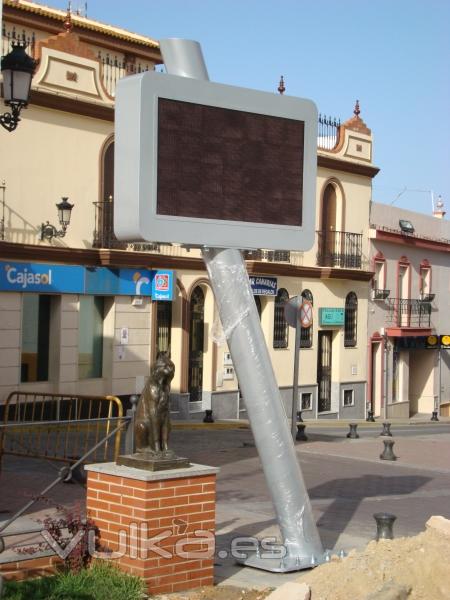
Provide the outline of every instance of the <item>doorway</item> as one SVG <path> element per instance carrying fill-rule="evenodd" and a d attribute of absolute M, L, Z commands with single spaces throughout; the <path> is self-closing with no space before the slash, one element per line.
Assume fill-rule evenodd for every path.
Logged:
<path fill-rule="evenodd" d="M 381 342 L 377 342 L 373 342 L 371 347 L 372 351 L 371 357 L 372 361 L 371 368 L 371 410 L 373 410 L 375 418 L 381 416 L 383 385 L 383 347 Z"/>
<path fill-rule="evenodd" d="M 332 331 L 318 331 L 318 360 L 317 373 L 318 395 L 318 412 L 327 412 L 331 410 L 331 379 L 332 357 Z"/>
<path fill-rule="evenodd" d="M 204 293 L 201 287 L 197 286 L 193 291 L 190 302 L 190 315 L 189 358 L 188 387 L 188 391 L 190 395 L 189 401 L 202 401 L 203 373 L 204 337 L 204 312 L 205 298 Z"/>

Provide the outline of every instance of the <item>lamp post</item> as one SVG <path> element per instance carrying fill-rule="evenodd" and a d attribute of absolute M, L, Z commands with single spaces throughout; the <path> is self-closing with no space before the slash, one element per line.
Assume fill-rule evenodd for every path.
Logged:
<path fill-rule="evenodd" d="M 15 130 L 20 120 L 20 113 L 22 109 L 27 106 L 29 99 L 31 85 L 31 81 L 36 65 L 36 61 L 25 52 L 26 43 L 22 42 L 12 42 L 12 51 L 1 59 L 1 70 L 3 77 L 3 89 L 4 103 L 11 108 L 11 112 L 7 112 L 0 116 L 0 123 L 6 130 L 10 132 Z"/>
<path fill-rule="evenodd" d="M 53 225 L 48 222 L 41 224 L 41 240 L 47 239 L 49 242 L 54 237 L 64 237 L 68 226 L 70 222 L 71 214 L 74 204 L 69 203 L 67 197 L 63 197 L 61 202 L 56 204 L 59 222 L 62 228 L 59 230 Z"/>

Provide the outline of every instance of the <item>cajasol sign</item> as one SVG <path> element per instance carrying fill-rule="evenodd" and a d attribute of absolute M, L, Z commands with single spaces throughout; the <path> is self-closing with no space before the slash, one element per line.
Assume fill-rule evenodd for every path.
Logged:
<path fill-rule="evenodd" d="M 0 290 L 5 291 L 36 292 L 50 292 L 83 293 L 84 287 L 84 275 L 85 269 L 81 266 L 70 266 L 32 263 L 0 262 Z"/>
<path fill-rule="evenodd" d="M 151 297 L 156 300 L 172 300 L 174 272 L 169 270 L 131 269 L 112 269 L 105 267 L 88 267 L 72 265 L 60 265 L 40 263 L 29 263 L 0 261 L 0 291 L 6 291 L 44 293 L 68 293 L 98 295 L 117 295 L 144 296 Z"/>

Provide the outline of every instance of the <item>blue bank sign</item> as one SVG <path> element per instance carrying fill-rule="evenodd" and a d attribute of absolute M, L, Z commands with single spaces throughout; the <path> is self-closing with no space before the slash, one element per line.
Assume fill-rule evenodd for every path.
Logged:
<path fill-rule="evenodd" d="M 0 261 L 0 290 L 7 291 L 45 293 L 68 293 L 102 295 L 110 295 L 151 296 L 156 300 L 172 300 L 174 272 L 144 269 L 112 269 L 105 267 L 87 267 L 71 265 L 62 265 L 10 262 Z"/>
<path fill-rule="evenodd" d="M 45 264 L 27 263 L 0 262 L 0 289 L 6 291 L 37 292 L 50 292 L 83 293 L 84 285 L 84 267 L 78 266 L 69 266 Z"/>
<path fill-rule="evenodd" d="M 262 295 L 277 296 L 277 278 L 273 277 L 251 276 L 249 278 L 252 289 L 253 295 Z"/>

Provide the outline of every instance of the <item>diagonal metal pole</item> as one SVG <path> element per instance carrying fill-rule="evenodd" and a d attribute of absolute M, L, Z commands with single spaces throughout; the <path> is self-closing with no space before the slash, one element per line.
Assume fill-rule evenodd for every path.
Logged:
<path fill-rule="evenodd" d="M 203 248 L 202 254 L 209 276 L 223 327 L 245 402 L 254 438 L 271 495 L 287 555 L 282 559 L 278 556 L 263 558 L 258 551 L 243 561 L 247 565 L 275 572 L 295 571 L 313 566 L 322 560 L 323 549 L 313 516 L 311 505 L 296 454 L 294 445 L 257 312 L 244 260 L 239 250 Z M 178 39 L 160 40 L 160 47 L 168 74 L 209 80 L 200 45 L 196 42 Z"/>

